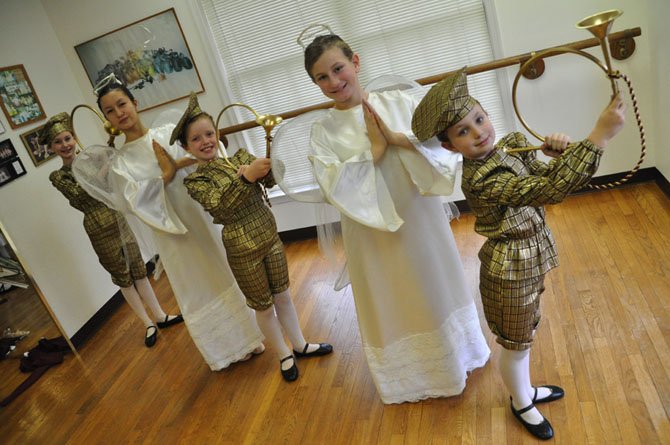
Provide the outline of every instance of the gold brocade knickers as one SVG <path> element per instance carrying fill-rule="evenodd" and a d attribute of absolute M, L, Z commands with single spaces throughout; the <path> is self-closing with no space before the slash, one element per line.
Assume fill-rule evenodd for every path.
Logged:
<path fill-rule="evenodd" d="M 117 232 L 114 236 L 104 237 L 100 237 L 90 236 L 91 242 L 101 264 L 110 275 L 114 284 L 124 288 L 132 286 L 134 281 L 142 279 L 147 276 L 147 271 L 138 246 L 136 242 L 129 242 L 124 244 L 121 240 Z"/>
<path fill-rule="evenodd" d="M 502 279 L 489 274 L 482 268 L 480 272 L 480 290 L 485 317 L 490 329 L 497 337 L 496 341 L 505 348 L 511 350 L 525 350 L 530 348 L 541 317 L 540 308 L 540 296 L 544 291 L 544 275 L 539 277 L 515 281 Z"/>
<path fill-rule="evenodd" d="M 289 288 L 289 282 L 288 267 L 283 244 L 277 235 L 276 240 L 271 246 L 269 250 L 257 251 L 250 251 L 244 256 L 228 255 L 229 264 L 249 307 L 255 310 L 262 311 L 273 305 L 273 294 L 278 294 Z"/>

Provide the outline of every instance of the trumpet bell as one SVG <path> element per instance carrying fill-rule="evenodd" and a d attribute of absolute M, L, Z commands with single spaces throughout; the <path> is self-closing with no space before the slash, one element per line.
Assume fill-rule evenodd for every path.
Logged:
<path fill-rule="evenodd" d="M 103 127 L 107 134 L 111 135 L 112 136 L 118 136 L 122 134 L 122 132 L 114 127 L 112 125 L 109 121 L 105 120 L 103 126 Z"/>
<path fill-rule="evenodd" d="M 271 129 L 282 122 L 283 118 L 278 115 L 274 115 L 266 114 L 264 115 L 258 115 L 255 120 L 257 124 L 265 128 L 269 128 Z"/>
<path fill-rule="evenodd" d="M 584 29 L 590 31 L 597 39 L 604 39 L 608 34 L 611 28 L 611 26 L 614 20 L 624 13 L 620 10 L 614 9 L 612 10 L 604 11 L 587 17 L 578 22 L 575 26 L 579 29 Z"/>

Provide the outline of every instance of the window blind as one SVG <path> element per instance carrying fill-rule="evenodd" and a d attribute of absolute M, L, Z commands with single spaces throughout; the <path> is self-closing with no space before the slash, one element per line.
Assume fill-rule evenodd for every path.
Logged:
<path fill-rule="evenodd" d="M 250 0 L 198 0 L 208 24 L 212 39 L 224 68 L 223 79 L 232 96 L 231 101 L 246 103 L 261 113 L 276 114 L 323 102 L 328 100 L 312 82 L 303 67 L 303 48 L 297 44 L 297 36 L 310 24 L 325 24 L 346 41 L 361 58 L 360 83 L 365 85 L 378 76 L 393 74 L 413 80 L 493 60 L 493 47 L 487 24 L 483 0 L 358 0 L 354 1 L 284 0 L 273 2 Z M 488 72 L 468 77 L 470 93 L 480 101 L 489 114 L 498 136 L 507 132 L 496 72 Z M 258 156 L 264 156 L 265 145 L 263 129 L 258 128 L 245 131 L 245 139 L 251 143 L 250 151 Z M 305 181 L 311 181 L 311 172 L 305 171 Z M 304 143 L 308 144 L 309 132 L 305 131 Z M 250 115 L 243 121 L 254 118 Z"/>

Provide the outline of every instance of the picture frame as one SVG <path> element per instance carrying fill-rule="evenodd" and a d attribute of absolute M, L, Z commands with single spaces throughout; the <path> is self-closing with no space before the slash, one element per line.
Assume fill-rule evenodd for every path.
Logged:
<path fill-rule="evenodd" d="M 3 134 L 5 131 L 5 129 L 1 121 L 0 122 L 0 134 Z"/>
<path fill-rule="evenodd" d="M 112 72 L 128 88 L 138 101 L 138 111 L 145 111 L 189 96 L 191 91 L 198 93 L 204 92 L 204 87 L 176 14 L 173 7 L 77 45 L 75 49 L 93 87 Z"/>
<path fill-rule="evenodd" d="M 24 167 L 20 158 L 17 157 L 12 160 L 0 164 L 0 187 L 5 185 L 21 176 L 25 175 L 26 171 Z"/>
<path fill-rule="evenodd" d="M 0 106 L 11 128 L 14 129 L 22 127 L 46 118 L 46 115 L 25 69 L 23 65 L 12 65 L 14 66 L 0 67 Z"/>
<path fill-rule="evenodd" d="M 38 140 L 40 132 L 44 126 L 42 125 L 22 134 L 21 133 L 21 138 L 35 166 L 38 166 L 51 159 L 57 155 L 54 152 L 50 150 L 46 144 L 39 144 Z"/>
<path fill-rule="evenodd" d="M 18 155 L 12 143 L 11 139 L 7 139 L 0 142 L 0 164 L 3 164 L 13 158 L 18 157 Z"/>

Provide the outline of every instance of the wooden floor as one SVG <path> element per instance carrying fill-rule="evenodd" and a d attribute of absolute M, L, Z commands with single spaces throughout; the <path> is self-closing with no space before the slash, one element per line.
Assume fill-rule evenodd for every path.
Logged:
<path fill-rule="evenodd" d="M 6 301 L 0 304 L 0 336 L 4 335 L 4 331 L 9 328 L 12 333 L 19 331 L 28 332 L 26 336 L 15 344 L 16 349 L 9 353 L 0 363 L 0 400 L 7 396 L 25 379 L 26 375 L 19 372 L 19 362 L 22 355 L 37 345 L 40 338 L 55 338 L 62 335 L 35 291 L 32 287 L 27 288 L 13 287 L 8 291 L 0 294 L 0 299 L 6 299 Z M 4 410 L 0 407 L 0 419 L 4 414 Z"/>
<path fill-rule="evenodd" d="M 484 330 L 493 352 L 491 362 L 471 375 L 462 396 L 385 407 L 376 393 L 362 351 L 350 288 L 337 294 L 330 288 L 335 273 L 319 255 L 314 239 L 287 244 L 294 300 L 308 339 L 333 342 L 336 351 L 330 356 L 299 361 L 301 376 L 293 385 L 282 381 L 273 350 L 219 372 L 210 372 L 181 324 L 161 332 L 155 348 L 143 347 L 143 327 L 124 304 L 95 336 L 80 349 L 81 361 L 71 355 L 9 406 L 0 410 L 0 442 L 10 444 L 124 444 L 128 443 L 195 444 L 523 444 L 537 443 L 514 419 L 496 367 L 499 351 L 488 329 Z M 670 444 L 670 200 L 652 183 L 570 197 L 561 205 L 546 208 L 559 247 L 561 266 L 549 274 L 543 301 L 543 320 L 531 357 L 531 374 L 535 384 L 558 384 L 566 389 L 565 399 L 540 407 L 556 429 L 555 444 Z M 473 218 L 467 214 L 452 224 L 473 293 L 476 289 L 478 262 L 476 254 L 483 240 L 472 231 Z M 165 308 L 177 309 L 165 276 L 155 286 Z"/>

